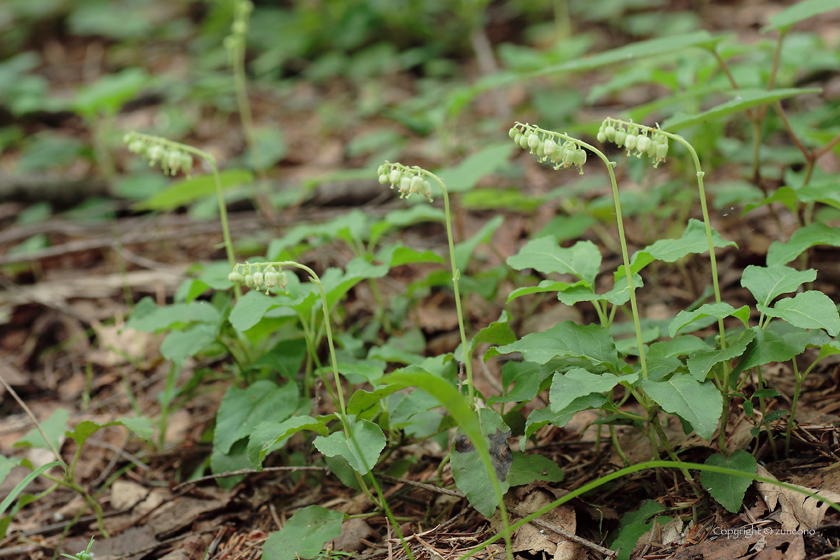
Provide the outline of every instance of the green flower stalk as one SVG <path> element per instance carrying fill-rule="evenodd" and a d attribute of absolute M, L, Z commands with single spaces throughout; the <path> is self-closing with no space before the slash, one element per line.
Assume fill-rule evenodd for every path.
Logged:
<path fill-rule="evenodd" d="M 555 170 L 576 166 L 583 175 L 583 166 L 586 162 L 586 153 L 584 149 L 589 150 L 599 157 L 606 166 L 610 177 L 621 249 L 629 290 L 631 307 L 639 352 L 639 359 L 643 377 L 647 379 L 647 367 L 639 315 L 623 223 L 621 207 L 613 168 L 615 164 L 608 159 L 601 151 L 586 143 L 567 135 L 547 130 L 525 123 L 516 122 L 509 132 L 509 137 L 519 146 L 537 156 L 539 161 L 553 166 Z"/>
<path fill-rule="evenodd" d="M 214 178 L 226 253 L 231 268 L 235 268 L 236 260 L 228 223 L 226 207 L 219 174 L 215 158 L 209 153 L 191 146 L 159 137 L 131 131 L 124 136 L 124 141 L 131 152 L 139 155 L 148 161 L 151 166 L 159 164 L 164 174 L 173 176 L 182 171 L 189 176 L 193 167 L 193 155 L 205 160 L 211 168 Z M 235 289 L 238 298 L 240 291 L 237 285 Z"/>
<path fill-rule="evenodd" d="M 620 147 L 625 146 L 629 157 L 635 149 L 637 158 L 646 154 L 654 160 L 654 167 L 665 160 L 668 150 L 668 138 L 685 146 L 689 151 L 694 162 L 701 208 L 709 250 L 709 256 L 715 302 L 720 304 L 722 300 L 719 284 L 716 258 L 708 209 L 703 180 L 705 174 L 702 170 L 697 152 L 691 144 L 681 136 L 655 128 L 609 117 L 603 121 L 597 139 L 602 142 L 607 141 L 613 142 Z M 726 453 L 726 427 L 729 410 L 729 377 L 732 370 L 727 360 L 723 365 L 724 372 L 721 387 L 723 402 L 723 412 L 719 443 L 722 452 Z M 721 349 L 726 349 L 725 327 L 723 319 L 719 319 L 718 324 Z"/>
<path fill-rule="evenodd" d="M 452 230 L 448 192 L 444 183 L 438 176 L 417 166 L 408 167 L 398 163 L 386 162 L 378 168 L 379 182 L 384 185 L 389 184 L 392 189 L 398 189 L 401 198 L 408 198 L 414 193 L 433 201 L 432 196 L 431 184 L 427 178 L 434 180 L 439 186 L 443 193 L 445 215 L 454 293 L 461 340 L 464 356 L 464 364 L 467 377 L 468 400 L 473 411 L 476 403 L 472 372 L 471 355 L 467 341 L 459 290 L 459 283 L 460 271 L 456 268 L 455 251 Z"/>

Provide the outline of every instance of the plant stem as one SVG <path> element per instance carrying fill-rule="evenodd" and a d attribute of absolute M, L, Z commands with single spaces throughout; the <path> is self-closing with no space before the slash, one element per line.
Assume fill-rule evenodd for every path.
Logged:
<path fill-rule="evenodd" d="M 438 184 L 443 192 L 447 234 L 449 248 L 454 294 L 460 334 L 464 358 L 464 364 L 467 376 L 468 398 L 471 409 L 475 410 L 476 406 L 475 390 L 473 385 L 472 364 L 472 353 L 466 338 L 465 326 L 462 310 L 459 289 L 459 282 L 460 272 L 456 266 L 454 241 L 452 231 L 449 197 L 448 192 L 444 183 L 439 177 L 428 171 L 418 168 L 414 168 L 435 180 Z"/>
<path fill-rule="evenodd" d="M 65 465 L 66 463 L 61 456 L 59 452 L 48 437 L 37 419 L 29 408 L 16 392 L 5 380 L 1 374 L 0 376 L 0 381 L 5 389 L 5 390 L 9 392 L 33 422 L 44 440 L 58 461 Z"/>
<path fill-rule="evenodd" d="M 785 438 L 785 453 L 788 458 L 790 455 L 790 441 L 793 427 L 795 423 L 794 419 L 797 406 L 801 391 L 802 384 L 805 376 L 800 374 L 795 356 L 791 361 L 795 377 L 795 386 L 790 413 L 786 429 Z"/>

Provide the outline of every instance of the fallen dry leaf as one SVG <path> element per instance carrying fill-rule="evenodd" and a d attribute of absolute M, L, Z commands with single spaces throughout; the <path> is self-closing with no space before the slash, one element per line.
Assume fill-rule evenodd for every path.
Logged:
<path fill-rule="evenodd" d="M 555 560 L 576 560 L 584 557 L 581 547 L 577 544 L 567 540 L 557 533 L 548 529 L 530 523 L 518 529 L 512 543 L 513 552 L 526 552 L 538 557 L 542 554 L 550 555 Z M 556 497 L 547 491 L 536 487 L 523 496 L 510 493 L 504 498 L 510 512 L 520 516 L 527 516 L 554 501 Z M 537 518 L 574 534 L 576 530 L 576 518 L 574 508 L 568 505 L 562 505 Z M 500 518 L 497 513 L 492 520 L 493 524 L 501 528 Z"/>
<path fill-rule="evenodd" d="M 783 530 L 790 531 L 815 529 L 821 525 L 829 507 L 828 505 L 813 498 L 792 490 L 764 482 L 756 482 L 756 487 L 771 512 L 781 505 L 782 512 L 779 518 Z M 840 503 L 840 495 L 828 490 L 814 492 L 836 503 Z M 759 464 L 756 475 L 770 479 L 776 479 L 765 469 Z M 813 491 L 806 488 L 800 487 L 806 490 Z"/>

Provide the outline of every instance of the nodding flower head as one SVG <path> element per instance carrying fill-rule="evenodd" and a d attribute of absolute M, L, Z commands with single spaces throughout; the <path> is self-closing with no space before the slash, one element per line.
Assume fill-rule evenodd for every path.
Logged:
<path fill-rule="evenodd" d="M 282 271 L 282 266 L 277 271 L 272 263 L 238 263 L 228 277 L 231 282 L 235 284 L 245 284 L 248 288 L 265 289 L 265 294 L 269 294 L 271 288 L 278 287 L 282 289 L 286 289 L 288 282 L 286 273 Z"/>
<path fill-rule="evenodd" d="M 602 124 L 596 138 L 603 143 L 608 141 L 614 143 L 619 147 L 626 147 L 628 157 L 635 151 L 636 158 L 646 155 L 652 159 L 655 167 L 666 160 L 669 145 L 667 136 L 659 129 L 622 121 L 611 118 L 607 118 Z"/>
<path fill-rule="evenodd" d="M 426 173 L 422 168 L 415 166 L 410 168 L 398 163 L 385 162 L 378 170 L 379 182 L 384 185 L 390 184 L 391 189 L 397 188 L 400 194 L 400 198 L 408 198 L 413 194 L 417 194 L 433 201 L 431 197 L 431 185 L 426 178 Z"/>
<path fill-rule="evenodd" d="M 133 132 L 125 134 L 123 139 L 131 152 L 139 155 L 148 161 L 151 167 L 158 163 L 164 173 L 173 176 L 182 171 L 189 176 L 193 166 L 193 156 L 166 139 Z"/>
<path fill-rule="evenodd" d="M 583 175 L 582 168 L 586 161 L 587 157 L 586 151 L 581 148 L 579 141 L 566 135 L 541 129 L 532 125 L 517 122 L 509 131 L 509 136 L 517 145 L 535 155 L 541 163 L 552 164 L 555 170 L 576 166 Z"/>

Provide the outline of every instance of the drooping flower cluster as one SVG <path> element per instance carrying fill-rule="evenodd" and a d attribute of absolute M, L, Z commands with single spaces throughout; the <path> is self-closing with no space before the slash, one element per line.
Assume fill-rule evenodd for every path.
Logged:
<path fill-rule="evenodd" d="M 666 159 L 669 146 L 667 137 L 658 129 L 616 120 L 608 117 L 602 124 L 596 138 L 602 143 L 607 141 L 615 143 L 619 147 L 626 147 L 628 157 L 635 150 L 635 156 L 640 158 L 644 153 L 653 159 L 655 168 Z"/>
<path fill-rule="evenodd" d="M 249 19 L 250 15 L 253 10 L 253 3 L 249 0 L 238 0 L 235 5 L 234 10 L 234 20 L 231 26 L 231 34 L 225 38 L 224 43 L 225 48 L 231 53 L 240 48 L 244 48 L 245 40 L 249 27 Z"/>
<path fill-rule="evenodd" d="M 284 290 L 288 284 L 288 280 L 286 274 L 281 267 L 275 268 L 273 264 L 269 263 L 238 263 L 228 277 L 231 282 L 237 284 L 243 284 L 250 288 L 265 289 L 267 295 L 271 288 L 278 287 Z"/>
<path fill-rule="evenodd" d="M 423 170 L 418 167 L 409 168 L 399 163 L 386 162 L 378 168 L 379 182 L 384 185 L 389 183 L 391 189 L 397 188 L 400 194 L 400 198 L 408 198 L 413 194 L 418 194 L 432 201 L 431 194 L 431 184 L 425 178 Z"/>
<path fill-rule="evenodd" d="M 579 143 L 572 138 L 551 131 L 547 131 L 531 125 L 517 122 L 509 131 L 510 138 L 523 149 L 528 149 L 530 153 L 536 155 L 541 163 L 547 163 L 554 166 L 555 171 L 561 168 L 568 168 L 575 165 L 583 175 L 582 168 L 586 161 L 587 157 L 586 151 L 581 148 Z"/>
<path fill-rule="evenodd" d="M 176 144 L 166 139 L 133 132 L 125 134 L 124 140 L 131 152 L 139 155 L 148 161 L 151 167 L 158 163 L 164 173 L 175 176 L 180 170 L 189 175 L 193 166 L 193 156 L 185 151 L 178 148 Z"/>

